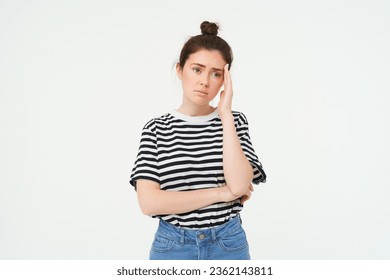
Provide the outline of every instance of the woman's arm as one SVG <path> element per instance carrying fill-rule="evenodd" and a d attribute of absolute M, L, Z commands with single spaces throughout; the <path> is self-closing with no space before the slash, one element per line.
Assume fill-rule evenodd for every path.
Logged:
<path fill-rule="evenodd" d="M 224 116 L 222 120 L 223 128 L 223 168 L 226 182 L 230 189 L 233 194 L 239 196 L 243 195 L 248 192 L 250 184 L 253 178 L 253 169 L 251 165 L 245 155 L 241 147 L 239 139 L 237 135 L 233 117 L 230 113 L 230 116 Z"/>
<path fill-rule="evenodd" d="M 242 196 L 235 196 L 227 186 L 222 187 L 188 191 L 169 191 L 161 190 L 159 184 L 151 180 L 139 179 L 137 182 L 137 192 L 138 200 L 141 210 L 145 215 L 170 214 L 176 214 L 189 212 L 218 202 L 229 202 Z M 246 198 L 250 197 L 250 191 Z"/>
<path fill-rule="evenodd" d="M 228 65 L 226 65 L 224 71 L 224 89 L 221 93 L 218 109 L 223 128 L 223 168 L 226 182 L 234 195 L 241 196 L 245 194 L 250 190 L 251 182 L 253 178 L 253 170 L 241 147 L 240 141 L 237 134 L 234 122 L 234 118 L 231 111 L 232 97 L 233 94 L 232 89 L 232 84 L 230 74 L 228 69 Z"/>

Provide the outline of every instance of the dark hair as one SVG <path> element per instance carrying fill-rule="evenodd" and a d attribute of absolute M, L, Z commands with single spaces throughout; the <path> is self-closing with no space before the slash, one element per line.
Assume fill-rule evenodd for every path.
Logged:
<path fill-rule="evenodd" d="M 189 56 L 194 53 L 201 49 L 212 50 L 218 50 L 221 54 L 228 65 L 229 71 L 233 60 L 233 54 L 231 49 L 227 42 L 223 39 L 218 36 L 219 25 L 215 23 L 211 23 L 207 21 L 203 21 L 200 26 L 202 34 L 195 36 L 191 37 L 184 45 L 181 51 L 179 60 L 179 64 L 182 69 Z"/>

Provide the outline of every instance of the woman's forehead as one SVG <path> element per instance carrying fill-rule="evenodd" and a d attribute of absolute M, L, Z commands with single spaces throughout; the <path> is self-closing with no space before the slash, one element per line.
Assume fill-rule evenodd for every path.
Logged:
<path fill-rule="evenodd" d="M 188 64 L 199 64 L 200 66 L 204 66 L 208 68 L 214 68 L 223 70 L 224 66 L 226 63 L 223 58 L 222 54 L 217 50 L 210 50 L 203 49 L 191 54 L 188 59 Z"/>

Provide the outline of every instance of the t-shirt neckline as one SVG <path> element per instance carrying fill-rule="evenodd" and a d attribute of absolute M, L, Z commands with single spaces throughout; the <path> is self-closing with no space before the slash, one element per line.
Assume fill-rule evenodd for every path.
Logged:
<path fill-rule="evenodd" d="M 207 115 L 201 116 L 190 116 L 179 112 L 175 109 L 170 112 L 170 114 L 177 118 L 188 122 L 197 123 L 201 123 L 209 121 L 217 117 L 218 117 L 218 112 L 217 107 L 213 112 Z"/>

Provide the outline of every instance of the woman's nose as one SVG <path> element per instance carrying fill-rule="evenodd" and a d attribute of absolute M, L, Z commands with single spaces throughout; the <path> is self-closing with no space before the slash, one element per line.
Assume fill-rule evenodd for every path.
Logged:
<path fill-rule="evenodd" d="M 207 87 L 209 84 L 209 77 L 208 75 L 204 75 L 204 73 L 201 77 L 200 84 L 203 86 Z"/>

